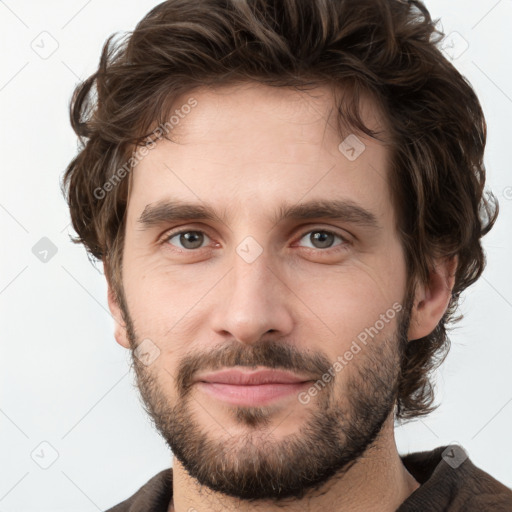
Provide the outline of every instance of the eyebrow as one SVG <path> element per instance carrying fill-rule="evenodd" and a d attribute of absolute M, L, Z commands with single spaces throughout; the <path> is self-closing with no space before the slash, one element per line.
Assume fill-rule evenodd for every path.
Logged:
<path fill-rule="evenodd" d="M 287 204 L 280 206 L 270 221 L 275 225 L 285 220 L 306 220 L 320 218 L 341 221 L 376 230 L 381 228 L 375 214 L 352 201 L 341 200 L 315 200 L 298 204 Z M 154 204 L 148 204 L 138 219 L 138 223 L 142 224 L 142 229 L 147 229 L 154 226 L 180 220 L 205 220 L 225 222 L 225 212 L 220 217 L 213 208 L 205 204 L 184 202 L 180 200 L 172 200 L 160 201 Z"/>

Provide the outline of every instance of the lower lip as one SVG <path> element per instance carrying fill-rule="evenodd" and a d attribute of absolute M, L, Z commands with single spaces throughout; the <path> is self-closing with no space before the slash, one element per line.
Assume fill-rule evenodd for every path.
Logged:
<path fill-rule="evenodd" d="M 202 382 L 196 384 L 209 395 L 228 403 L 235 405 L 248 406 L 263 405 L 291 395 L 296 394 L 306 387 L 310 385 L 310 381 L 306 382 L 292 383 L 271 383 L 259 385 L 234 385 L 218 383 Z"/>

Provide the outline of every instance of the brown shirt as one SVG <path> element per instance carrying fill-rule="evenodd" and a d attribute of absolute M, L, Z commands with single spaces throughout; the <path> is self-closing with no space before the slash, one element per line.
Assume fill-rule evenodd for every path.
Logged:
<path fill-rule="evenodd" d="M 400 457 L 404 465 L 420 485 L 395 512 L 512 512 L 512 490 L 501 483 L 473 464 L 462 449 L 456 445 L 438 447 L 431 451 L 419 452 Z M 131 497 L 106 512 L 166 512 L 172 499 L 172 467 L 162 471 L 152 478 Z"/>

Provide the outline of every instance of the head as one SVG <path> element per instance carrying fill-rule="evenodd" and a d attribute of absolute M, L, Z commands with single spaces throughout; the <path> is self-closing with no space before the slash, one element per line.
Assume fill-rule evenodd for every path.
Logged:
<path fill-rule="evenodd" d="M 296 497 L 348 469 L 375 442 L 389 419 L 413 419 L 434 410 L 431 370 L 443 360 L 449 347 L 447 329 L 454 321 L 460 294 L 480 276 L 486 263 L 480 240 L 492 227 L 498 214 L 497 202 L 484 197 L 486 124 L 475 92 L 437 47 L 442 37 L 421 1 L 375 0 L 324 2 L 255 0 L 194 2 L 171 0 L 156 6 L 126 39 L 106 42 L 97 71 L 76 89 L 71 106 L 72 125 L 84 144 L 63 177 L 75 231 L 90 253 L 104 262 L 118 343 L 132 350 L 134 367 L 146 409 L 178 459 L 194 477 L 212 489 L 247 499 Z M 311 381 L 293 400 L 289 397 L 265 405 L 235 406 L 213 400 L 195 383 L 202 373 L 236 366 L 288 369 Z M 150 361 L 137 357 L 150 351 Z"/>

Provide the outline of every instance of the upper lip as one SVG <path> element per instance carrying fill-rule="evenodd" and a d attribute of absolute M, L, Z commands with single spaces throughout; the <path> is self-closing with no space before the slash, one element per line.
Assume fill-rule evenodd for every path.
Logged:
<path fill-rule="evenodd" d="M 201 375 L 196 378 L 196 382 L 202 382 L 219 383 L 235 385 L 258 385 L 270 383 L 295 383 L 306 382 L 312 379 L 284 371 L 267 369 L 250 372 L 244 372 L 240 370 L 229 369 Z"/>

